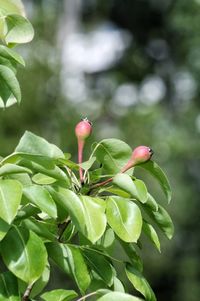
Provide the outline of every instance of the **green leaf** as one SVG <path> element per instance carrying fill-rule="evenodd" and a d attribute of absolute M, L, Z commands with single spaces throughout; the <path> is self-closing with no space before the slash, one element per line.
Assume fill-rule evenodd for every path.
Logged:
<path fill-rule="evenodd" d="M 160 247 L 160 242 L 157 234 L 153 226 L 144 220 L 143 221 L 143 225 L 142 229 L 146 235 L 158 250 L 160 252 L 161 252 Z"/>
<path fill-rule="evenodd" d="M 41 173 L 39 173 L 35 174 L 32 178 L 32 181 L 37 184 L 42 185 L 47 185 L 55 183 L 57 180 L 54 178 L 48 176 Z"/>
<path fill-rule="evenodd" d="M 73 223 L 80 232 L 87 235 L 86 227 L 85 222 L 86 217 L 85 214 L 85 210 L 82 202 L 78 196 L 73 191 L 60 187 L 56 187 L 53 189 L 52 187 L 48 187 L 48 189 L 54 200 L 64 208 L 69 214 Z"/>
<path fill-rule="evenodd" d="M 174 226 L 171 218 L 166 210 L 160 205 L 158 205 L 158 211 L 149 210 L 149 208 L 145 207 L 146 212 L 147 212 L 152 219 L 163 232 L 170 240 L 173 236 L 174 232 Z"/>
<path fill-rule="evenodd" d="M 113 184 L 117 185 L 118 187 L 122 189 L 126 192 L 130 194 L 131 197 L 135 198 L 141 202 L 144 203 L 147 201 L 147 197 L 148 197 L 147 193 L 147 189 L 143 181 L 139 180 L 132 180 L 130 176 L 126 174 L 120 173 L 113 177 Z"/>
<path fill-rule="evenodd" d="M 142 274 L 128 263 L 125 270 L 128 278 L 133 285 L 135 289 L 141 293 L 145 298 L 146 301 L 156 301 L 156 298 L 154 293 L 149 284 Z"/>
<path fill-rule="evenodd" d="M 74 279 L 82 294 L 83 293 L 84 293 L 89 286 L 90 284 L 90 277 L 87 266 L 86 267 L 85 261 L 79 249 L 70 245 L 65 244 L 51 243 L 47 243 L 47 248 L 49 255 L 55 263 L 69 275 L 71 275 Z"/>
<path fill-rule="evenodd" d="M 55 145 L 50 143 L 43 138 L 32 133 L 28 131 L 27 130 L 20 140 L 18 145 L 15 150 L 15 152 L 19 153 L 23 153 L 28 155 L 41 156 L 48 157 L 53 159 L 64 158 L 64 153 Z"/>
<path fill-rule="evenodd" d="M 12 301 L 21 301 L 18 290 L 18 285 L 16 277 L 10 272 L 6 272 L 1 274 L 0 275 L 0 301 L 7 301 L 5 300 Z"/>
<path fill-rule="evenodd" d="M 41 295 L 41 298 L 46 301 L 69 301 L 73 299 L 79 295 L 74 291 L 72 290 L 57 289 L 52 291 L 46 292 L 45 293 Z"/>
<path fill-rule="evenodd" d="M 100 254 L 95 250 L 89 249 L 84 248 L 83 253 L 83 254 L 87 261 L 91 269 L 95 271 L 98 275 L 104 282 L 106 285 L 111 286 L 113 285 L 114 278 L 112 266 L 106 258 L 106 257 Z"/>
<path fill-rule="evenodd" d="M 121 169 L 127 162 L 130 158 L 132 151 L 132 150 L 129 145 L 122 141 L 117 139 L 104 139 L 96 145 L 94 150 L 94 154 L 99 162 L 102 164 L 103 172 L 105 174 L 114 174 L 118 173 Z"/>
<path fill-rule="evenodd" d="M 168 202 L 169 203 L 171 199 L 172 194 L 170 184 L 167 177 L 163 171 L 159 166 L 158 164 L 151 160 L 143 164 L 138 165 L 138 166 L 143 168 L 150 172 L 157 180 L 159 183 L 163 191 L 167 198 Z"/>
<path fill-rule="evenodd" d="M 33 184 L 32 183 L 30 176 L 26 173 L 18 173 L 16 174 L 11 174 L 8 176 L 10 180 L 11 179 L 16 180 L 21 183 L 23 187 L 29 186 Z"/>
<path fill-rule="evenodd" d="M 12 59 L 8 59 L 4 57 L 3 58 L 0 54 L 0 65 L 2 65 L 6 66 L 13 71 L 16 76 L 17 70 L 17 63 Z"/>
<path fill-rule="evenodd" d="M 105 230 L 106 226 L 106 216 L 104 212 L 105 211 L 105 207 L 104 203 L 101 199 L 97 198 L 93 198 L 88 196 L 80 196 L 80 197 L 70 190 L 59 187 L 55 189 L 51 189 L 49 190 L 55 200 L 65 208 L 68 212 L 70 216 L 72 221 L 79 231 L 85 236 L 93 243 L 97 241 L 103 234 Z"/>
<path fill-rule="evenodd" d="M 35 172 L 39 172 L 40 173 L 48 176 L 57 180 L 59 180 L 64 181 L 64 182 L 67 188 L 68 187 L 70 186 L 70 181 L 69 177 L 65 174 L 65 172 L 53 163 L 53 160 L 46 157 L 32 156 L 30 156 L 29 160 L 24 159 L 20 161 L 20 164 L 27 167 Z M 22 157 L 27 157 L 27 155 L 21 154 Z"/>
<path fill-rule="evenodd" d="M 13 164 L 7 163 L 1 167 L 0 168 L 0 176 L 3 176 L 11 174 L 26 173 L 32 174 L 31 173 L 33 172 L 30 169 Z"/>
<path fill-rule="evenodd" d="M 120 241 L 120 243 L 122 246 L 125 252 L 130 260 L 132 264 L 138 271 L 142 272 L 143 270 L 143 263 L 141 259 L 137 253 L 135 248 L 133 244 L 130 243 L 128 244 L 122 241 Z"/>
<path fill-rule="evenodd" d="M 11 14 L 12 13 L 22 15 L 24 16 L 25 14 L 24 7 L 21 0 L 1 0 L 0 7 L 0 13 L 3 15 Z"/>
<path fill-rule="evenodd" d="M 39 209 L 31 204 L 26 204 L 25 206 L 21 207 L 18 211 L 17 215 L 15 219 L 17 220 L 15 221 L 19 221 L 27 218 L 31 216 L 34 216 L 41 212 Z"/>
<path fill-rule="evenodd" d="M 84 162 L 78 165 L 81 166 L 85 171 L 89 170 L 96 160 L 96 157 L 91 157 L 89 160 Z"/>
<path fill-rule="evenodd" d="M 104 296 L 97 299 L 97 301 L 119 301 L 117 300 L 124 301 L 143 301 L 143 300 L 137 297 L 131 296 L 131 295 L 120 292 L 111 292 L 104 295 Z"/>
<path fill-rule="evenodd" d="M 112 249 L 115 242 L 115 236 L 114 232 L 111 228 L 107 228 L 100 240 L 97 242 L 97 246 L 98 245 L 101 247 L 105 248 L 106 250 L 111 249 Z"/>
<path fill-rule="evenodd" d="M 147 193 L 148 197 L 147 195 L 147 200 L 145 204 L 145 206 L 154 211 L 158 211 L 158 204 L 150 193 Z"/>
<path fill-rule="evenodd" d="M 137 242 L 137 241 L 140 236 L 142 228 L 142 216 L 139 207 L 134 203 L 126 199 L 124 199 L 120 197 L 116 197 L 112 196 L 114 197 L 108 197 L 107 200 L 107 206 L 106 213 L 108 222 L 111 227 L 114 231 L 123 241 L 130 242 Z"/>
<path fill-rule="evenodd" d="M 114 277 L 113 287 L 114 291 L 125 293 L 125 290 L 123 285 L 121 281 L 116 277 Z"/>
<path fill-rule="evenodd" d="M 0 241 L 4 238 L 10 227 L 10 225 L 2 219 L 0 217 Z"/>
<path fill-rule="evenodd" d="M 9 68 L 7 66 L 1 65 L 0 66 L 0 95 L 5 105 L 11 96 L 15 96 L 14 97 L 19 104 L 21 101 L 21 92 L 19 84 L 14 72 Z"/>
<path fill-rule="evenodd" d="M 126 192 L 122 189 L 119 189 L 119 188 L 115 186 L 116 187 L 112 186 L 108 187 L 104 186 L 106 187 L 102 187 L 100 191 L 103 192 L 101 191 L 105 191 L 118 196 L 122 196 L 121 197 L 130 199 L 130 194 Z"/>
<path fill-rule="evenodd" d="M 49 231 L 51 230 L 52 225 L 47 223 L 48 222 L 36 220 L 35 218 L 30 218 L 22 221 L 21 225 L 32 231 L 38 235 L 39 236 L 51 241 L 53 241 L 56 239 L 56 235 Z"/>
<path fill-rule="evenodd" d="M 47 254 L 46 249 L 43 242 L 35 233 L 24 228 L 15 226 L 11 228 L 4 239 L 1 243 L 1 254 L 4 262 L 8 269 L 17 277 L 21 279 L 25 282 L 29 284 L 33 283 L 40 278 L 44 270 L 47 263 Z"/>
<path fill-rule="evenodd" d="M 33 39 L 34 35 L 34 31 L 32 26 L 28 19 L 24 17 L 17 14 L 9 14 L 4 19 L 6 31 L 4 38 L 5 42 L 9 45 L 10 44 L 18 44 L 27 43 L 31 41 Z"/>
<path fill-rule="evenodd" d="M 17 181 L 13 180 L 0 180 L 0 209 L 1 207 L 0 214 L 0 218 L 5 222 L 9 224 L 12 222 L 16 215 L 21 201 L 22 193 L 22 188 L 21 184 Z"/>
<path fill-rule="evenodd" d="M 87 234 L 86 237 L 93 243 L 94 243 L 104 234 L 106 227 L 107 221 L 105 213 L 105 203 L 102 199 L 86 196 L 80 196 L 80 198 L 83 204 L 85 211 L 85 221 Z"/>
<path fill-rule="evenodd" d="M 53 260 L 56 265 L 63 270 L 66 274 L 70 275 L 70 268 L 68 260 L 68 256 L 66 250 L 66 248 L 64 244 L 61 244 L 57 242 L 48 242 L 50 243 L 46 243 L 46 247 L 48 252 L 49 257 Z"/>
<path fill-rule="evenodd" d="M 32 203 L 34 204 L 44 212 L 48 214 L 50 217 L 55 218 L 57 217 L 57 208 L 55 203 L 53 199 L 50 194 L 44 187 L 36 185 L 32 185 L 23 188 L 23 193 L 26 198 Z"/>
<path fill-rule="evenodd" d="M 35 282 L 30 294 L 30 297 L 32 301 L 32 298 L 36 296 L 43 291 L 44 288 L 48 283 L 50 276 L 50 266 L 48 262 L 47 265 L 44 270 L 40 278 Z M 19 279 L 18 278 L 19 290 L 23 295 L 27 287 L 27 284 L 21 280 Z M 19 300 L 21 301 L 21 299 Z"/>
<path fill-rule="evenodd" d="M 21 66 L 25 66 L 25 63 L 22 57 L 18 53 L 7 47 L 2 45 L 0 45 L 0 56 L 11 61 L 15 61 L 13 62 L 23 65 Z"/>

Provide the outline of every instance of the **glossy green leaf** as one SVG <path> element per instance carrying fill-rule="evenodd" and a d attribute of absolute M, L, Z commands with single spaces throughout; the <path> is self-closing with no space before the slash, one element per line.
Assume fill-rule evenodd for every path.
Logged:
<path fill-rule="evenodd" d="M 22 186 L 18 181 L 12 180 L 0 180 L 0 209 L 1 207 L 0 214 L 0 218 L 4 221 L 9 224 L 12 222 L 16 215 L 21 201 L 22 193 Z"/>
<path fill-rule="evenodd" d="M 35 233 L 24 228 L 15 226 L 11 228 L 4 239 L 1 243 L 1 254 L 4 262 L 8 269 L 17 277 L 21 279 L 25 282 L 30 284 L 34 282 L 41 277 L 47 263 L 47 254 L 46 249 L 43 242 Z"/>
<path fill-rule="evenodd" d="M 50 231 L 52 227 L 52 225 L 47 222 L 34 219 L 35 218 L 31 218 L 23 220 L 21 224 L 22 226 L 27 228 L 27 229 L 31 230 L 39 236 L 48 240 L 53 241 L 56 239 L 56 235 Z"/>
<path fill-rule="evenodd" d="M 12 301 L 21 301 L 18 290 L 18 285 L 16 277 L 10 272 L 6 272 L 1 274 L 0 275 L 0 301 L 7 301 L 5 300 Z"/>
<path fill-rule="evenodd" d="M 111 292 L 107 294 L 106 294 L 103 296 L 97 299 L 97 301 L 141 301 L 143 300 L 137 297 L 131 296 L 131 295 L 120 292 Z"/>
<path fill-rule="evenodd" d="M 147 202 L 146 200 L 145 206 L 150 208 L 150 209 L 154 211 L 158 211 L 158 204 L 150 193 L 147 193 L 148 197 L 147 195 Z"/>
<path fill-rule="evenodd" d="M 32 181 L 37 184 L 42 185 L 47 185 L 55 183 L 57 180 L 54 178 L 48 176 L 41 173 L 39 173 L 35 174 L 32 178 Z"/>
<path fill-rule="evenodd" d="M 130 194 L 131 197 L 135 198 L 141 202 L 144 203 L 147 201 L 147 197 L 148 197 L 147 193 L 147 189 L 143 181 L 139 180 L 132 180 L 130 176 L 126 174 L 120 173 L 113 177 L 113 184 L 114 184 L 125 191 L 126 193 Z"/>
<path fill-rule="evenodd" d="M 24 7 L 21 0 L 1 0 L 0 3 L 0 14 L 3 15 L 11 14 L 12 13 L 21 15 L 25 15 Z"/>
<path fill-rule="evenodd" d="M 7 163 L 1 167 L 0 168 L 0 176 L 3 176 L 11 174 L 27 173 L 31 174 L 32 172 L 31 170 L 25 167 L 23 167 L 13 164 Z"/>
<path fill-rule="evenodd" d="M 116 277 L 114 277 L 113 288 L 114 291 L 125 293 L 125 290 L 123 285 L 121 281 Z"/>
<path fill-rule="evenodd" d="M 123 241 L 130 242 L 137 242 L 138 238 L 140 237 L 142 226 L 142 216 L 139 207 L 134 203 L 126 199 L 124 199 L 120 197 L 116 197 L 112 196 L 114 197 L 108 197 L 107 200 L 107 204 L 106 213 L 108 222 L 111 227 L 114 231 Z"/>
<path fill-rule="evenodd" d="M 127 162 L 130 158 L 132 151 L 132 150 L 129 145 L 122 141 L 117 139 L 104 139 L 95 146 L 94 150 L 94 154 L 99 162 L 102 164 L 103 173 L 106 174 L 114 174 L 120 171 L 121 169 Z"/>
<path fill-rule="evenodd" d="M 57 265 L 68 274 L 72 276 L 76 282 L 77 285 L 82 293 L 84 293 L 89 286 L 90 284 L 90 276 L 84 259 L 79 249 L 70 245 L 65 244 L 53 243 L 48 243 L 47 246 L 48 254 Z"/>
<path fill-rule="evenodd" d="M 143 225 L 142 229 L 146 235 L 155 246 L 158 250 L 160 252 L 161 252 L 160 247 L 160 242 L 157 234 L 153 226 L 144 220 L 143 221 Z"/>
<path fill-rule="evenodd" d="M 100 240 L 97 243 L 97 245 L 99 245 L 107 250 L 113 247 L 113 246 L 115 242 L 115 236 L 114 232 L 111 228 L 107 228 Z"/>
<path fill-rule="evenodd" d="M 98 275 L 104 282 L 106 285 L 111 286 L 113 285 L 114 278 L 112 266 L 106 258 L 106 257 L 100 254 L 96 251 L 91 249 L 84 249 L 83 252 L 84 257 L 85 257 L 87 262 L 91 269 L 95 271 Z"/>
<path fill-rule="evenodd" d="M 9 68 L 7 66 L 1 65 L 0 66 L 0 85 L 1 95 L 0 93 L 1 98 L 5 105 L 11 96 L 13 95 L 17 102 L 20 103 L 21 101 L 21 92 L 19 84 L 14 72 Z"/>
<path fill-rule="evenodd" d="M 120 241 L 120 243 L 128 257 L 133 266 L 139 271 L 142 272 L 143 270 L 143 263 L 140 257 L 137 252 L 135 247 L 134 244 L 130 243 L 128 243 L 128 244 L 122 241 Z"/>
<path fill-rule="evenodd" d="M 89 170 L 96 160 L 96 157 L 91 157 L 88 161 L 82 162 L 84 163 L 79 164 L 83 169 L 87 171 L 88 170 Z"/>
<path fill-rule="evenodd" d="M 6 66 L 13 71 L 16 76 L 17 70 L 17 65 L 16 61 L 15 61 L 12 59 L 8 59 L 0 55 L 0 65 L 2 65 Z"/>
<path fill-rule="evenodd" d="M 19 221 L 27 218 L 31 216 L 33 217 L 39 213 L 41 212 L 39 208 L 36 207 L 36 206 L 29 203 L 30 204 L 27 204 L 19 209 L 17 213 L 17 216 L 15 217 L 16 221 Z"/>
<path fill-rule="evenodd" d="M 146 208 L 145 207 L 146 211 L 152 219 L 163 232 L 170 240 L 173 236 L 174 232 L 174 226 L 171 218 L 167 211 L 160 205 L 158 205 L 158 211 L 154 211 L 149 209 L 150 208 Z"/>
<path fill-rule="evenodd" d="M 16 180 L 21 183 L 23 187 L 29 186 L 33 184 L 32 183 L 30 176 L 26 173 L 17 174 L 19 173 L 15 174 L 11 174 L 8 176 L 10 180 L 11 179 Z"/>
<path fill-rule="evenodd" d="M 48 262 L 47 265 L 44 270 L 41 276 L 34 284 L 30 294 L 30 298 L 32 301 L 32 298 L 36 296 L 42 292 L 44 288 L 48 283 L 50 276 L 50 266 Z M 20 292 L 21 292 L 23 295 L 27 287 L 27 284 L 21 280 L 19 279 L 18 278 L 18 283 Z"/>
<path fill-rule="evenodd" d="M 37 156 L 41 156 L 48 157 L 53 159 L 64 158 L 64 155 L 62 151 L 55 145 L 50 143 L 43 138 L 32 133 L 28 131 L 27 130 L 20 140 L 18 145 L 15 150 L 15 152 L 20 153 L 22 153 Z"/>
<path fill-rule="evenodd" d="M 32 26 L 28 19 L 27 19 L 23 16 L 16 14 L 9 14 L 4 19 L 6 31 L 4 38 L 5 42 L 9 45 L 10 43 L 15 44 L 19 44 L 26 43 L 30 42 L 33 38 L 34 34 L 34 31 Z"/>
<path fill-rule="evenodd" d="M 23 194 L 30 202 L 34 204 L 44 212 L 48 214 L 50 217 L 55 218 L 57 217 L 57 208 L 55 203 L 53 199 L 50 194 L 44 187 L 36 185 L 32 185 L 23 188 Z"/>
<path fill-rule="evenodd" d="M 168 202 L 170 202 L 172 194 L 170 185 L 169 181 L 167 177 L 163 171 L 159 166 L 158 164 L 151 160 L 143 164 L 139 165 L 138 166 L 143 168 L 150 172 L 157 180 L 159 183 L 161 187 L 167 198 Z"/>
<path fill-rule="evenodd" d="M 154 293 L 149 284 L 142 274 L 137 270 L 129 264 L 127 264 L 126 267 L 126 274 L 128 278 L 133 285 L 135 289 L 141 293 L 145 298 L 146 301 L 156 301 L 156 298 Z"/>
<path fill-rule="evenodd" d="M 124 190 L 117 187 L 112 186 L 108 187 L 110 186 L 106 187 L 101 187 L 103 188 L 99 191 L 103 192 L 101 191 L 106 191 L 112 194 L 123 197 L 123 198 L 127 198 L 130 199 L 130 194 L 124 191 Z"/>
<path fill-rule="evenodd" d="M 63 182 L 67 185 L 65 186 L 68 187 L 70 186 L 70 180 L 66 173 L 52 162 L 52 159 L 50 159 L 46 157 L 42 157 L 36 156 L 34 157 L 30 156 L 30 158 L 21 160 L 20 164 L 27 167 L 35 172 L 43 174 L 55 179 L 58 180 L 65 181 Z M 27 157 L 26 155 L 22 154 L 19 156 L 23 157 Z"/>
<path fill-rule="evenodd" d="M 103 234 L 105 232 L 107 221 L 105 213 L 105 203 L 102 199 L 86 196 L 81 196 L 80 198 L 83 204 L 85 212 L 84 214 L 85 216 L 85 222 L 87 234 L 86 237 L 93 243 L 95 243 Z"/>
<path fill-rule="evenodd" d="M 21 66 L 25 66 L 25 63 L 22 57 L 15 51 L 14 51 L 11 49 L 5 46 L 1 45 L 0 46 L 0 57 L 2 57 L 9 60 L 10 61 L 15 61 L 13 62 L 23 65 Z"/>
<path fill-rule="evenodd" d="M 61 244 L 57 242 L 48 242 L 50 243 L 46 243 L 46 247 L 48 252 L 49 257 L 53 260 L 55 264 L 67 274 L 70 275 L 70 268 L 68 260 L 68 256 L 66 250 L 66 248 L 64 244 Z"/>
<path fill-rule="evenodd" d="M 65 189 L 61 187 L 57 187 L 53 188 L 49 187 L 48 189 L 53 197 L 53 199 L 63 207 L 68 212 L 70 216 L 72 221 L 77 228 L 80 232 L 87 235 L 86 227 L 86 223 L 85 218 L 86 220 L 85 210 L 82 202 L 78 196 L 72 191 L 68 189 Z"/>
<path fill-rule="evenodd" d="M 45 293 L 41 295 L 41 298 L 46 301 L 68 301 L 72 300 L 79 295 L 74 291 L 72 290 L 57 289 L 52 291 L 46 292 Z"/>
<path fill-rule="evenodd" d="M 105 230 L 106 226 L 106 216 L 104 212 L 105 211 L 105 207 L 104 203 L 101 199 L 97 198 L 92 198 L 88 196 L 80 196 L 80 197 L 70 190 L 59 187 L 58 188 L 49 190 L 55 200 L 65 208 L 68 212 L 74 224 L 81 233 L 87 237 L 90 241 L 95 242 L 102 236 Z"/>
<path fill-rule="evenodd" d="M 0 241 L 4 238 L 10 227 L 10 225 L 2 219 L 0 217 Z"/>

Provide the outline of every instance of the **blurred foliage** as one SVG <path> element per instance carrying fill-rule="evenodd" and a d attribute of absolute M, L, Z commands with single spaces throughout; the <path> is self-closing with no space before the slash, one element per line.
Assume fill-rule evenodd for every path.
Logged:
<path fill-rule="evenodd" d="M 152 0 L 86 0 L 82 1 L 66 0 L 55 1 L 51 0 L 23 0 L 30 19 L 34 26 L 36 34 L 33 42 L 25 48 L 19 49 L 26 60 L 27 70 L 18 74 L 22 89 L 22 104 L 0 112 L 0 133 L 1 155 L 6 155 L 11 152 L 26 129 L 34 132 L 59 145 L 64 151 L 76 154 L 75 137 L 70 134 L 78 120 L 83 116 L 87 116 L 94 122 L 94 133 L 88 144 L 93 141 L 109 137 L 124 139 L 134 147 L 140 144 L 150 145 L 155 151 L 154 159 L 164 167 L 171 181 L 173 192 L 173 200 L 169 209 L 175 223 L 175 238 L 169 243 L 164 240 L 161 256 L 152 249 L 144 249 L 143 253 L 145 272 L 156 293 L 158 300 L 185 301 L 198 301 L 200 296 L 199 277 L 199 251 L 200 241 L 199 234 L 200 222 L 198 217 L 200 184 L 199 167 L 200 155 L 200 113 L 199 109 L 200 37 L 199 33 L 200 23 L 200 0 L 170 0 L 164 1 Z M 148 178 L 149 188 L 155 191 L 162 201 L 163 195 Z M 100 33 L 111 33 L 116 35 L 105 35 L 97 44 Z M 105 53 L 105 47 L 112 41 L 110 50 Z M 94 65 L 102 57 L 101 65 Z M 73 46 L 74 34 L 78 41 Z M 112 60 L 108 61 L 110 53 L 113 55 Z M 59 287 L 59 282 L 53 285 Z M 68 54 L 70 59 L 66 60 Z"/>

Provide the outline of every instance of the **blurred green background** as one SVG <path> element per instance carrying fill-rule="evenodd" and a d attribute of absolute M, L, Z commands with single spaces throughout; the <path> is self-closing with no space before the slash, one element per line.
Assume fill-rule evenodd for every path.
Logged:
<path fill-rule="evenodd" d="M 23 98 L 21 106 L 14 106 L 0 112 L 0 134 L 1 156 L 11 153 L 25 130 L 29 130 L 60 146 L 66 152 L 70 152 L 76 161 L 76 141 L 74 135 L 74 125 L 83 117 L 87 116 L 94 124 L 94 131 L 86 150 L 85 160 L 90 149 L 90 143 L 103 138 L 120 138 L 134 147 L 142 144 L 151 146 L 154 151 L 154 159 L 166 172 L 171 182 L 173 193 L 173 199 L 168 209 L 175 224 L 175 235 L 171 242 L 161 235 L 162 253 L 160 254 L 149 244 L 144 243 L 142 254 L 144 261 L 144 273 L 152 285 L 159 301 L 198 301 L 200 297 L 200 174 L 200 113 L 199 109 L 200 85 L 200 0 L 194 0 L 56 0 L 24 0 L 27 14 L 35 29 L 35 38 L 30 44 L 17 48 L 26 60 L 26 70 L 19 69 L 18 76 L 21 84 Z M 143 174 L 138 174 L 148 182 L 148 187 L 160 202 L 166 206 L 164 198 L 155 182 Z M 69 281 L 57 274 L 51 281 L 52 285 L 59 287 Z"/>

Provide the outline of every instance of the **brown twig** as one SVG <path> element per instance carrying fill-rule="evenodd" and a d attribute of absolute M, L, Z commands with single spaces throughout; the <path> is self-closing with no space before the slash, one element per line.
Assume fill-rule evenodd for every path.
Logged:
<path fill-rule="evenodd" d="M 27 286 L 25 293 L 24 291 L 24 294 L 22 298 L 22 301 L 29 301 L 29 297 L 33 287 L 34 283 L 30 284 Z"/>

